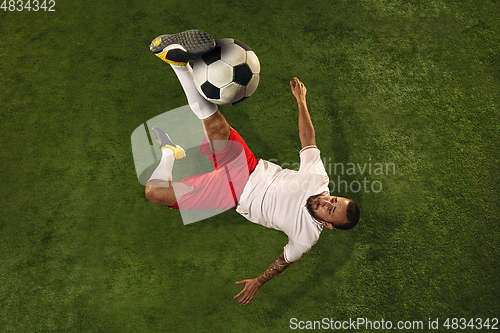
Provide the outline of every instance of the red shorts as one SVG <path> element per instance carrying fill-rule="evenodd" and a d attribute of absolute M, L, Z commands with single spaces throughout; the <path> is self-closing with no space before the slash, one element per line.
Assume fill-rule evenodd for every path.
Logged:
<path fill-rule="evenodd" d="M 213 154 L 206 138 L 204 138 L 200 146 L 199 151 L 208 157 L 212 161 L 215 169 L 211 172 L 189 177 L 179 181 L 187 185 L 193 186 L 193 190 L 179 198 L 176 205 L 170 208 L 184 210 L 204 210 L 221 209 L 226 210 L 235 207 L 246 183 L 250 174 L 253 172 L 258 162 L 257 158 L 250 150 L 243 139 L 236 130 L 231 128 L 227 146 L 225 150 L 219 153 Z"/>

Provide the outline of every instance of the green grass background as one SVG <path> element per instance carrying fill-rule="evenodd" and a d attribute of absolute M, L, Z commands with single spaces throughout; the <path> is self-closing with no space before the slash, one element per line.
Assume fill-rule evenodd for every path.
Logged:
<path fill-rule="evenodd" d="M 427 327 L 428 318 L 499 318 L 500 309 L 499 225 L 500 43 L 500 1 L 431 1 L 365 0 L 342 1 L 161 1 L 56 1 L 55 12 L 0 12 L 0 194 L 0 332 L 289 332 L 289 319 L 307 320 L 365 318 L 372 320 L 422 320 Z M 186 104 L 184 94 L 172 70 L 149 52 L 149 42 L 158 35 L 195 28 L 205 30 L 217 38 L 237 38 L 252 47 L 261 61 L 261 83 L 253 97 L 238 106 L 221 108 L 231 125 L 238 130 L 258 157 L 276 160 L 278 164 L 298 162 L 297 110 L 288 82 L 295 75 L 308 87 L 308 103 L 322 156 L 332 163 L 395 163 L 395 174 L 366 176 L 383 184 L 381 193 L 340 193 L 357 201 L 362 211 L 361 224 L 347 232 L 325 230 L 312 251 L 262 288 L 249 306 L 240 306 L 231 298 L 242 289 L 234 282 L 259 275 L 281 252 L 288 239 L 283 233 L 252 224 L 233 211 L 185 227 L 178 212 L 148 202 L 135 173 L 130 142 L 131 131 L 151 117 Z M 344 181 L 364 180 L 362 175 L 342 175 Z"/>

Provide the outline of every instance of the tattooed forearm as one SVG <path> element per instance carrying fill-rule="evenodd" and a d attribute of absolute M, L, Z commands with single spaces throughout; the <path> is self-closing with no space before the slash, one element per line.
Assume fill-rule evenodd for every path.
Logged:
<path fill-rule="evenodd" d="M 284 254 L 281 254 L 268 268 L 265 272 L 260 275 L 257 279 L 261 284 L 263 284 L 274 277 L 282 272 L 291 265 L 291 263 L 287 263 L 284 258 Z"/>

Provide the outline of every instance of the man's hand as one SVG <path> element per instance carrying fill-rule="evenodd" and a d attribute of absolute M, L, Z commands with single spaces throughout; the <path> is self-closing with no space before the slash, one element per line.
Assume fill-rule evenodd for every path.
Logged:
<path fill-rule="evenodd" d="M 293 81 L 290 81 L 291 88 L 292 94 L 296 97 L 297 101 L 305 101 L 305 98 L 307 90 L 303 83 L 297 78 L 295 77 L 294 76 Z"/>
<path fill-rule="evenodd" d="M 244 289 L 238 294 L 233 298 L 236 299 L 241 296 L 242 296 L 237 302 L 242 305 L 246 305 L 252 300 L 259 289 L 262 285 L 256 278 L 254 279 L 249 279 L 241 281 L 235 283 L 239 285 L 243 284 L 245 285 Z"/>
<path fill-rule="evenodd" d="M 285 261 L 284 252 L 269 266 L 267 270 L 258 277 L 254 279 L 249 279 L 237 282 L 238 285 L 245 284 L 244 289 L 238 294 L 233 298 L 236 299 L 241 296 L 243 297 L 236 301 L 240 304 L 245 305 L 249 303 L 253 299 L 255 295 L 262 285 L 285 270 L 285 269 L 292 264 Z"/>

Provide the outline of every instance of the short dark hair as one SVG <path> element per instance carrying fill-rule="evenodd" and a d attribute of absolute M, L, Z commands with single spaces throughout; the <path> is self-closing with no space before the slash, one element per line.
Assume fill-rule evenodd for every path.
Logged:
<path fill-rule="evenodd" d="M 333 226 L 337 228 L 342 230 L 346 230 L 354 228 L 358 223 L 360 218 L 360 212 L 359 208 L 355 202 L 351 200 L 350 200 L 347 207 L 346 213 L 346 217 L 348 221 L 347 223 L 339 224 L 333 224 Z"/>

